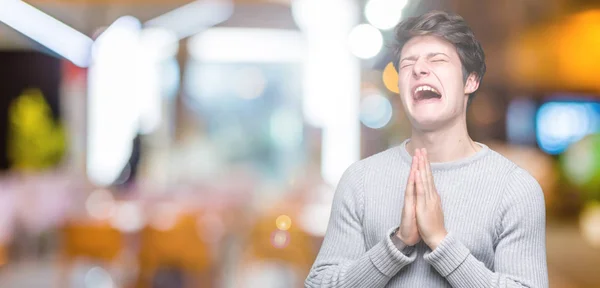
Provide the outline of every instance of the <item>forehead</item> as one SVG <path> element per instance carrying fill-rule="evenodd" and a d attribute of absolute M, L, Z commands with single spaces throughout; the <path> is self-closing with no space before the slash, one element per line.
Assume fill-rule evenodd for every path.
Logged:
<path fill-rule="evenodd" d="M 431 35 L 427 35 L 423 36 L 416 36 L 412 38 L 406 42 L 401 51 L 400 58 L 415 56 L 426 55 L 432 53 L 443 53 L 451 57 L 458 57 L 456 50 L 453 44 L 439 37 Z"/>

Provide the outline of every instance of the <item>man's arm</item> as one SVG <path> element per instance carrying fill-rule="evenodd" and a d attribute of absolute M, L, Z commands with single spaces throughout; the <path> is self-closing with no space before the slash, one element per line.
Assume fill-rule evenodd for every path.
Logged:
<path fill-rule="evenodd" d="M 541 188 L 535 179 L 521 168 L 517 168 L 513 173 L 499 209 L 497 230 L 499 239 L 495 250 L 494 271 L 489 270 L 483 263 L 476 259 L 464 245 L 450 232 L 434 251 L 425 254 L 424 258 L 443 276 L 448 280 L 453 287 L 548 287 L 548 277 L 546 257 L 545 214 L 544 196 Z"/>
<path fill-rule="evenodd" d="M 393 228 L 382 238 L 380 242 L 370 249 L 366 249 L 362 219 L 364 212 L 364 200 L 362 186 L 364 173 L 363 168 L 363 163 L 357 161 L 346 170 L 339 183 L 334 197 L 330 219 L 327 230 L 326 235 L 316 260 L 305 282 L 305 287 L 384 287 L 389 281 L 400 269 L 414 261 L 416 257 L 416 250 L 407 256 L 397 249 L 390 237 Z"/>

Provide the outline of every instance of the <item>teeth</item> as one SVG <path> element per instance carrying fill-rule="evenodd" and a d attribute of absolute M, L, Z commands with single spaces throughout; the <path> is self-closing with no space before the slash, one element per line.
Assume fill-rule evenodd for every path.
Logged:
<path fill-rule="evenodd" d="M 440 94 L 437 90 L 432 87 L 424 85 L 422 86 L 420 86 L 415 89 L 415 93 L 421 91 L 427 90 L 429 91 L 433 91 L 435 93 Z"/>

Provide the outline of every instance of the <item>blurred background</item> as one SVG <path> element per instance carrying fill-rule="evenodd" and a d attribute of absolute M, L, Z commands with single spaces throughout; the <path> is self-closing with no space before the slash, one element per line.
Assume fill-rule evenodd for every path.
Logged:
<path fill-rule="evenodd" d="M 600 2 L 593 0 L 521 0 L 499 1 L 455 0 L 63 0 L 0 0 L 0 287 L 301 287 L 326 231 L 333 194 L 341 174 L 352 163 L 396 145 L 409 136 L 409 124 L 403 114 L 390 49 L 396 22 L 437 8 L 458 12 L 468 21 L 486 51 L 488 71 L 468 114 L 469 131 L 475 140 L 486 144 L 529 171 L 542 184 L 547 204 L 547 249 L 551 288 L 600 287 L 600 39 Z"/>

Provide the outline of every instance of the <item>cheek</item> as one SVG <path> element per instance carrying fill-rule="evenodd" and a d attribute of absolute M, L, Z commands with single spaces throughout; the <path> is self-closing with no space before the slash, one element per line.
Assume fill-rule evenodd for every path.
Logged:
<path fill-rule="evenodd" d="M 444 71 L 448 73 L 443 73 L 440 78 L 442 78 L 444 83 L 444 88 L 446 92 L 452 95 L 456 95 L 458 99 L 459 98 L 463 98 L 460 96 L 464 95 L 464 85 L 461 74 L 456 74 L 455 72 L 451 71 Z"/>
<path fill-rule="evenodd" d="M 411 79 L 411 75 L 409 71 L 409 73 L 401 72 L 398 76 L 398 83 L 399 91 L 404 94 L 406 94 L 410 92 Z"/>
<path fill-rule="evenodd" d="M 397 83 L 400 89 L 401 90 L 405 89 L 408 85 L 408 80 L 407 73 L 405 73 L 402 69 L 398 75 L 398 79 Z"/>
<path fill-rule="evenodd" d="M 401 97 L 403 98 L 404 96 L 409 94 L 409 81 L 408 81 L 405 79 L 402 78 L 405 77 L 401 74 L 399 74 L 399 77 L 398 82 L 397 82 Z"/>
<path fill-rule="evenodd" d="M 456 114 L 458 111 L 458 106 L 454 105 L 452 105 L 449 112 L 451 113 L 449 114 Z"/>

